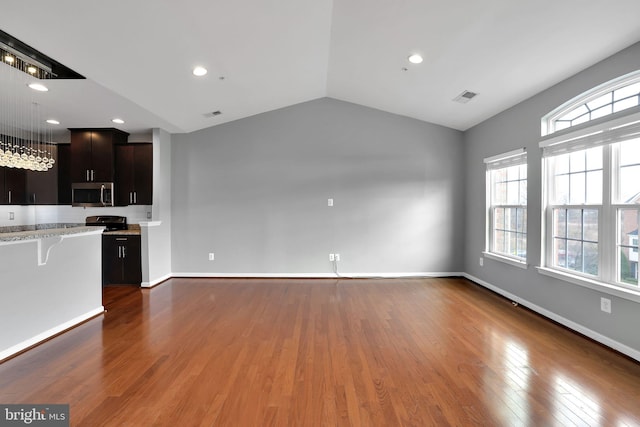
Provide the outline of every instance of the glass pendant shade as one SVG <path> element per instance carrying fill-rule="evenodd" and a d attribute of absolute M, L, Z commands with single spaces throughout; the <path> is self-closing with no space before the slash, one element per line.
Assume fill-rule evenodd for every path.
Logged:
<path fill-rule="evenodd" d="M 38 101 L 46 96 L 46 92 L 36 92 L 28 86 L 34 83 L 44 86 L 44 81 L 51 76 L 50 72 L 38 64 L 29 63 L 29 59 L 17 54 L 4 45 L 0 46 L 0 167 L 18 168 L 34 171 L 46 171 L 53 167 L 55 160 L 53 156 L 51 128 L 45 121 L 41 105 Z"/>

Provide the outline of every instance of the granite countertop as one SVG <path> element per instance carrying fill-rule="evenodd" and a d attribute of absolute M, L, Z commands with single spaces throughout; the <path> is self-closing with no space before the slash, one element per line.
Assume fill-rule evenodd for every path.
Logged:
<path fill-rule="evenodd" d="M 124 230 L 105 231 L 103 234 L 106 235 L 120 235 L 127 236 L 136 235 L 140 235 L 141 233 L 140 225 L 138 224 L 128 224 L 128 229 Z"/>
<path fill-rule="evenodd" d="M 94 231 L 103 229 L 103 227 L 87 226 L 83 224 L 65 223 L 56 223 L 54 224 L 44 224 L 21 226 L 0 227 L 0 243 L 5 242 L 10 242 L 32 240 L 65 235 Z"/>

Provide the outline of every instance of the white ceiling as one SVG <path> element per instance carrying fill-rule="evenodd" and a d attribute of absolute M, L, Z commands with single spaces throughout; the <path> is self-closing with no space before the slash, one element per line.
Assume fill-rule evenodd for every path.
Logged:
<path fill-rule="evenodd" d="M 61 80 L 49 83 L 50 89 L 41 102 L 61 123 L 61 127 L 112 127 L 111 117 L 122 117 L 127 123 L 115 126 L 130 132 L 140 132 L 156 126 L 171 132 L 189 132 L 313 99 L 327 96 L 463 130 L 472 126 L 640 40 L 640 0 L 229 0 L 113 0 L 106 2 L 79 0 L 3 0 L 0 9 L 0 29 L 85 76 L 87 80 Z M 480 95 L 466 105 L 451 101 L 465 89 Z M 409 64 L 406 57 L 413 52 L 421 53 L 426 60 L 420 65 Z M 190 74 L 195 65 L 204 65 L 210 72 L 201 79 Z M 204 113 L 221 110 L 221 116 L 205 118 Z"/>

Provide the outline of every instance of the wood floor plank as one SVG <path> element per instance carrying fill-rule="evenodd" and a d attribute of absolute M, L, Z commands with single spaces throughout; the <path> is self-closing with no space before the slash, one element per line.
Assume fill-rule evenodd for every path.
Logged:
<path fill-rule="evenodd" d="M 0 364 L 0 403 L 69 403 L 72 426 L 218 426 L 566 426 L 640 425 L 640 364 L 535 314 L 462 278 L 351 280 L 235 279 L 172 279 L 152 290 L 127 287 L 105 288 L 105 314 Z"/>

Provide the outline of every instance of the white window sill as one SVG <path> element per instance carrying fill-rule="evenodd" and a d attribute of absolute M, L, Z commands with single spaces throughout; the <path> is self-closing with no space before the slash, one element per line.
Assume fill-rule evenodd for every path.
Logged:
<path fill-rule="evenodd" d="M 528 268 L 526 261 L 522 261 L 517 259 L 499 255 L 494 253 L 488 252 L 483 252 L 483 256 L 490 259 L 501 262 L 506 263 L 519 268 L 526 269 Z"/>
<path fill-rule="evenodd" d="M 546 267 L 536 267 L 539 273 L 548 276 L 565 281 L 594 290 L 614 296 L 636 302 L 640 302 L 640 290 L 632 290 L 591 279 L 575 275 Z"/>

